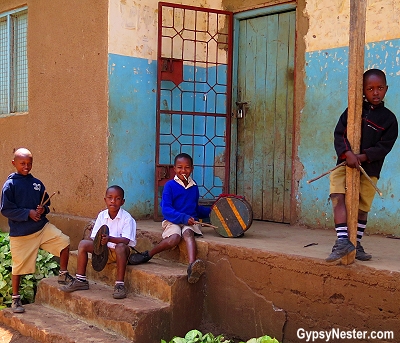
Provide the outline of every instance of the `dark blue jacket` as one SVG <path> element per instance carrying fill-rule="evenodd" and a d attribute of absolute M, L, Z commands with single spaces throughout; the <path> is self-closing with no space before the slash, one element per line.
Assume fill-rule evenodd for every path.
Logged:
<path fill-rule="evenodd" d="M 29 217 L 29 213 L 32 209 L 36 210 L 37 206 L 40 204 L 45 188 L 44 184 L 38 179 L 29 174 L 25 176 L 17 173 L 12 173 L 7 179 L 3 186 L 1 200 L 1 214 L 8 218 L 8 222 L 10 227 L 10 236 L 26 236 L 41 230 L 48 221 L 45 214 L 49 213 L 49 201 L 45 206 L 45 211 L 42 215 L 40 220 L 36 222 Z M 46 194 L 45 199 L 49 196 Z"/>

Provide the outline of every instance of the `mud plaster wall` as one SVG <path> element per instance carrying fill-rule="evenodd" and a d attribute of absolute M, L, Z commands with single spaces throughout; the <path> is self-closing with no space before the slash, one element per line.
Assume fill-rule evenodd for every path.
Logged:
<path fill-rule="evenodd" d="M 398 286 L 398 272 L 380 271 L 354 264 L 347 267 L 338 267 L 334 265 L 328 265 L 320 260 L 315 260 L 252 249 L 249 250 L 215 244 L 207 246 L 207 270 L 205 314 L 207 320 L 220 327 L 220 332 L 231 333 L 243 340 L 267 334 L 275 337 L 282 343 L 297 343 L 301 341 L 297 336 L 297 329 L 322 331 L 337 328 L 344 330 L 378 331 L 383 330 L 394 331 L 394 338 L 399 337 L 400 331 L 397 324 L 400 314 L 398 304 L 400 297 Z M 362 342 L 367 342 L 367 340 L 356 340 Z"/>
<path fill-rule="evenodd" d="M 216 334 L 224 333 L 228 337 L 234 337 L 244 341 L 267 334 L 284 343 L 297 343 L 307 341 L 296 336 L 299 329 L 321 331 L 336 329 L 352 331 L 355 327 L 358 331 L 393 331 L 395 339 L 380 342 L 398 342 L 400 329 L 397 324 L 400 318 L 400 294 L 399 281 L 400 273 L 396 269 L 380 270 L 358 263 L 347 266 L 327 263 L 320 258 L 304 257 L 295 252 L 291 255 L 270 250 L 261 239 L 246 244 L 246 236 L 237 240 L 224 238 L 222 243 L 216 240 L 207 241 L 207 237 L 214 234 L 205 230 L 205 237 L 197 239 L 198 257 L 206 261 L 206 274 L 200 282 L 204 282 L 204 307 L 196 310 L 203 311 L 203 328 Z M 138 250 L 151 249 L 159 240 L 159 232 L 153 229 L 149 231 L 143 229 L 138 232 Z M 188 260 L 185 243 L 180 243 L 177 249 L 162 252 L 159 257 L 186 264 Z M 373 342 L 373 340 L 349 340 L 349 342 Z M 319 339 L 314 342 L 322 342 L 327 340 Z M 341 342 L 346 340 L 334 340 L 329 341 Z"/>
<path fill-rule="evenodd" d="M 304 38 L 306 46 L 305 57 L 305 84 L 304 105 L 297 113 L 300 134 L 297 141 L 298 173 L 298 189 L 295 196 L 298 209 L 298 219 L 300 223 L 316 228 L 333 227 L 331 205 L 328 200 L 329 192 L 329 178 L 326 177 L 309 185 L 306 181 L 333 167 L 337 161 L 333 145 L 333 131 L 339 116 L 347 106 L 347 85 L 349 13 L 349 1 L 335 1 L 308 1 L 303 13 L 309 18 L 309 28 Z M 397 19 L 400 12 L 400 3 L 386 0 L 368 2 L 367 13 L 365 57 L 365 69 L 374 68 L 382 69 L 386 72 L 389 88 L 385 100 L 386 106 L 396 114 L 400 115 L 400 77 L 399 72 L 400 30 L 397 24 Z M 400 146 L 398 141 L 386 159 L 378 186 L 383 192 L 383 199 L 376 195 L 369 217 L 368 233 L 388 233 L 399 234 L 400 184 L 397 180 L 397 166 L 399 162 L 399 152 Z M 304 95 L 296 93 L 297 97 Z M 303 169 L 302 175 L 298 172 Z"/>
<path fill-rule="evenodd" d="M 109 178 L 110 182 L 117 183 L 126 189 L 126 202 L 124 206 L 136 219 L 151 217 L 153 213 L 154 201 L 155 147 L 157 67 L 158 1 L 109 0 L 109 47 L 108 51 L 109 103 Z M 184 5 L 189 5 L 219 9 L 221 4 L 217 1 L 184 1 Z"/>
<path fill-rule="evenodd" d="M 79 222 L 81 217 L 95 217 L 104 204 L 104 193 L 107 183 L 107 29 L 107 1 L 84 1 L 74 0 L 62 1 L 40 0 L 1 0 L 0 5 L 0 13 L 24 5 L 28 6 L 28 54 L 29 112 L 25 114 L 0 117 L 1 147 L 0 179 L 4 180 L 13 170 L 11 163 L 14 149 L 23 146 L 29 148 L 34 156 L 32 174 L 43 181 L 49 193 L 58 193 L 52 198 L 51 210 L 60 228 L 73 235 L 70 231 L 79 230 L 80 237 L 86 220 Z M 7 227 L 4 217 L 0 216 L 2 221 L 1 228 Z"/>

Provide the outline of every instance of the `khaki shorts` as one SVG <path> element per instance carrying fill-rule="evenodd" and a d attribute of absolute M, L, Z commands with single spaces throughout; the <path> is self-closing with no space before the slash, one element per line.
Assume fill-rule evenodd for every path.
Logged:
<path fill-rule="evenodd" d="M 192 230 L 195 234 L 199 235 L 203 235 L 200 229 L 200 226 L 197 224 L 190 226 L 191 225 L 186 225 L 180 224 L 182 225 L 175 224 L 166 220 L 165 219 L 162 223 L 162 226 L 163 230 L 162 237 L 163 239 L 167 238 L 173 235 L 173 234 L 177 234 L 181 237 L 185 231 L 188 230 Z"/>
<path fill-rule="evenodd" d="M 116 253 L 114 248 L 108 248 L 109 252 L 108 253 L 108 257 L 107 264 L 116 262 L 117 260 L 117 258 Z M 129 259 L 129 257 L 134 251 L 132 247 L 128 247 L 130 248 L 130 253 L 128 257 Z M 127 262 L 128 264 L 128 260 L 127 258 Z"/>
<path fill-rule="evenodd" d="M 40 248 L 54 255 L 59 257 L 62 250 L 70 245 L 70 238 L 52 224 L 48 222 L 41 230 L 32 234 L 25 236 L 10 237 L 10 247 L 12 259 L 12 275 L 22 275 L 34 273 L 36 268 L 36 261 L 39 248 Z"/>
<path fill-rule="evenodd" d="M 369 212 L 375 195 L 376 190 L 368 180 L 362 173 L 360 179 L 359 209 L 365 212 Z M 335 170 L 330 174 L 330 194 L 338 193 L 341 194 L 346 194 L 346 187 L 345 183 L 346 179 L 346 166 L 342 166 Z M 375 185 L 377 182 L 377 177 L 373 176 L 371 178 Z"/>

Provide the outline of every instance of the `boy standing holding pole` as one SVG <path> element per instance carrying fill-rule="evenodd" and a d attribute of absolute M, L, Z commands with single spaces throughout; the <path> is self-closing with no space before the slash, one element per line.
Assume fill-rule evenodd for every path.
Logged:
<path fill-rule="evenodd" d="M 325 261 L 330 262 L 335 261 L 345 256 L 356 249 L 356 259 L 364 261 L 370 260 L 372 256 L 364 251 L 361 242 L 367 223 L 367 219 L 375 193 L 375 187 L 371 184 L 370 179 L 375 185 L 379 177 L 385 157 L 391 150 L 398 136 L 398 127 L 397 120 L 394 114 L 384 106 L 383 100 L 388 88 L 385 74 L 380 69 L 370 69 L 363 74 L 363 94 L 364 98 L 362 116 L 361 139 L 360 154 L 354 154 L 347 138 L 347 109 L 340 117 L 334 132 L 334 144 L 338 159 L 337 164 L 345 162 L 348 167 L 360 170 L 360 166 L 364 169 L 370 180 L 363 174 L 360 178 L 360 189 L 356 248 L 349 240 L 347 221 L 347 212 L 345 200 L 346 186 L 346 166 L 342 166 L 334 170 L 330 176 L 330 195 L 332 202 L 337 239 L 331 253 Z"/>

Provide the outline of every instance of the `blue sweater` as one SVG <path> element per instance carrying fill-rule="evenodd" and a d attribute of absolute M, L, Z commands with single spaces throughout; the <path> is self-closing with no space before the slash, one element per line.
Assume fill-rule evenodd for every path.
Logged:
<path fill-rule="evenodd" d="M 196 221 L 200 218 L 205 218 L 209 216 L 210 212 L 209 208 L 198 205 L 199 195 L 199 190 L 197 184 L 186 189 L 180 184 L 174 180 L 170 180 L 165 184 L 162 196 L 161 207 L 164 218 L 165 219 L 175 224 L 187 224 L 190 217 L 193 217 Z"/>
<path fill-rule="evenodd" d="M 17 173 L 12 173 L 7 179 L 3 186 L 1 200 L 1 214 L 8 218 L 8 222 L 10 227 L 10 236 L 26 236 L 41 230 L 48 221 L 45 214 L 49 213 L 49 201 L 45 206 L 45 211 L 42 215 L 40 220 L 36 222 L 29 217 L 29 213 L 32 209 L 36 210 L 37 206 L 40 204 L 45 188 L 44 184 L 38 179 L 29 174 L 25 176 Z M 45 199 L 49 196 L 46 194 Z"/>

